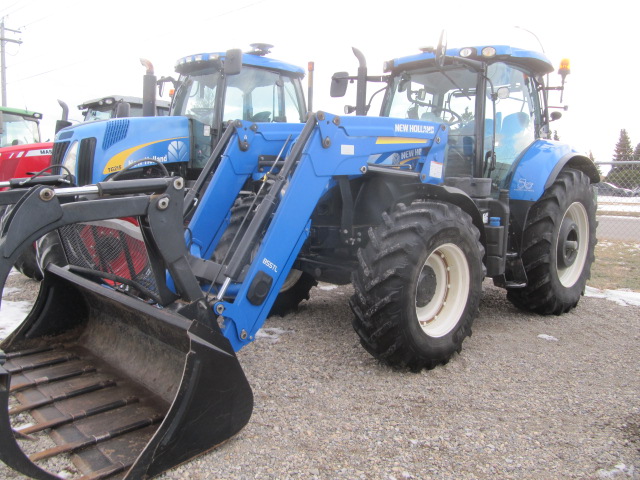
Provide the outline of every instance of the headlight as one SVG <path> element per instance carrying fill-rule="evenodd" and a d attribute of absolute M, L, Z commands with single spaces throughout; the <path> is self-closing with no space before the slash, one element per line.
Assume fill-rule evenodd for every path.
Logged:
<path fill-rule="evenodd" d="M 79 141 L 74 141 L 67 151 L 63 160 L 62 165 L 67 168 L 72 175 L 77 176 L 76 170 L 79 145 Z"/>
<path fill-rule="evenodd" d="M 485 57 L 490 58 L 496 55 L 496 49 L 493 47 L 486 47 L 482 49 L 482 55 Z"/>
<path fill-rule="evenodd" d="M 475 56 L 476 52 L 474 48 L 466 47 L 460 50 L 460 56 L 464 58 L 469 58 L 467 57 Z"/>

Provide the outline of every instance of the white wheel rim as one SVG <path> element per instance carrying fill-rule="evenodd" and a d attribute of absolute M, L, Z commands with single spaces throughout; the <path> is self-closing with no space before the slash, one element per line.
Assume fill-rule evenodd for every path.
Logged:
<path fill-rule="evenodd" d="M 285 280 L 285 281 L 280 290 L 280 292 L 284 292 L 288 290 L 296 284 L 301 277 L 303 272 L 300 270 L 295 269 L 291 269 Z"/>
<path fill-rule="evenodd" d="M 435 290 L 427 305 L 418 306 L 418 293 L 419 281 L 416 282 L 416 313 L 419 324 L 424 333 L 432 337 L 442 337 L 451 331 L 458 323 L 466 306 L 470 285 L 470 279 L 469 266 L 464 252 L 455 244 L 448 243 L 439 246 L 428 257 L 418 276 L 419 280 L 426 266 L 430 268 L 435 276 Z"/>
<path fill-rule="evenodd" d="M 564 267 L 560 266 L 556 258 L 556 267 L 559 280 L 564 287 L 569 288 L 576 284 L 581 276 L 586 261 L 589 243 L 589 219 L 585 208 L 583 204 L 579 202 L 574 202 L 567 209 L 559 227 L 560 228 L 565 220 L 568 219 L 574 222 L 577 228 L 577 254 L 575 259 L 571 265 Z M 558 236 L 556 243 L 556 253 L 558 250 L 558 242 L 565 241 Z"/>

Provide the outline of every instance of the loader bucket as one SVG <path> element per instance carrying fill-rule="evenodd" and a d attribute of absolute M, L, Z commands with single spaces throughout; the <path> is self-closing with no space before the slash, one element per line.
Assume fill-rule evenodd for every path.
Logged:
<path fill-rule="evenodd" d="M 76 479 L 138 479 L 149 478 L 215 447 L 237 433 L 248 423 L 253 407 L 252 391 L 229 342 L 221 333 L 211 308 L 203 301 L 177 301 L 162 309 L 110 287 L 108 282 L 101 283 L 81 276 L 70 268 L 49 264 L 45 270 L 39 294 L 29 315 L 0 345 L 0 460 L 16 470 L 35 479 L 71 478 Z M 0 292 L 4 285 L 15 259 L 46 227 L 33 234 L 18 210 L 11 227 L 3 231 L 0 247 Z M 23 236 L 16 240 L 14 233 L 26 228 Z M 87 209 L 94 214 L 100 204 Z M 112 199 L 106 209 L 114 208 Z M 149 215 L 158 215 L 158 208 Z"/>
<path fill-rule="evenodd" d="M 47 459 L 57 455 L 70 464 L 64 470 L 78 472 L 77 478 L 147 478 L 158 474 L 220 444 L 243 428 L 251 414 L 253 402 L 251 390 L 229 343 L 221 333 L 202 324 L 129 298 L 50 264 L 47 269 L 40 292 L 31 314 L 0 346 L 7 358 L 0 370 L 0 458 L 15 469 L 34 478 L 55 478 L 61 471 L 47 472 Z M 15 400 L 9 409 L 9 395 Z M 46 431 L 49 439 L 39 440 Z M 26 422 L 31 426 L 17 426 Z"/>

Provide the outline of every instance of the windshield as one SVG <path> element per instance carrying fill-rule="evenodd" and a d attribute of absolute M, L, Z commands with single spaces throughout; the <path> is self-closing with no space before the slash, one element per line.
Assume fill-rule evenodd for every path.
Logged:
<path fill-rule="evenodd" d="M 12 114 L 4 112 L 0 112 L 1 125 L 2 125 L 0 136 L 0 147 L 25 144 L 40 143 L 40 135 L 37 121 L 34 119 L 24 118 L 20 115 Z"/>
<path fill-rule="evenodd" d="M 302 122 L 304 118 L 304 110 L 300 100 L 302 96 L 297 82 L 279 72 L 251 67 L 245 65 L 239 74 L 227 77 L 227 86 L 222 121 L 239 119 L 257 122 Z M 172 114 L 188 116 L 208 125 L 214 126 L 216 93 L 220 82 L 220 72 L 210 70 L 199 75 L 181 76 L 180 80 L 181 84 L 174 99 Z"/>
<path fill-rule="evenodd" d="M 426 69 L 410 72 L 405 72 L 394 79 L 393 96 L 384 115 L 392 117 L 414 119 L 448 123 L 453 127 L 459 128 L 473 119 L 475 108 L 475 90 L 478 76 L 464 67 L 453 70 L 438 70 Z"/>
<path fill-rule="evenodd" d="M 466 68 L 457 67 L 438 70 L 432 67 L 409 72 L 404 72 L 393 80 L 393 95 L 390 102 L 387 102 L 387 111 L 382 114 L 394 117 L 444 123 L 449 125 L 448 147 L 444 173 L 446 177 L 473 175 L 473 159 L 475 155 L 476 142 L 473 141 L 478 75 Z"/>
<path fill-rule="evenodd" d="M 89 109 L 85 111 L 84 120 L 86 122 L 96 121 L 101 120 L 107 120 L 112 118 L 112 109 L 110 108 L 103 110 L 93 108 L 89 108 Z"/>

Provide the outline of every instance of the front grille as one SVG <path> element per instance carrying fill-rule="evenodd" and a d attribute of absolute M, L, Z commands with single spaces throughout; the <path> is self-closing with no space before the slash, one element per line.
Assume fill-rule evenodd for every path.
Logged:
<path fill-rule="evenodd" d="M 54 143 L 52 152 L 51 165 L 60 165 L 69 146 L 70 142 L 68 140 L 63 142 L 58 142 Z M 59 167 L 55 167 L 57 168 L 52 169 L 52 174 L 61 174 Z"/>
<path fill-rule="evenodd" d="M 104 272 L 135 281 L 139 285 L 154 293 L 158 294 L 158 288 L 150 265 L 148 253 L 139 227 L 134 219 L 108 219 L 110 220 L 74 224 L 62 227 L 59 230 L 67 259 L 69 264 L 100 272 Z"/>
<path fill-rule="evenodd" d="M 80 144 L 78 159 L 78 168 L 77 166 L 78 176 L 77 183 L 79 186 L 91 184 L 92 182 L 92 177 L 95 153 L 96 141 L 96 137 L 90 137 L 82 140 Z"/>

